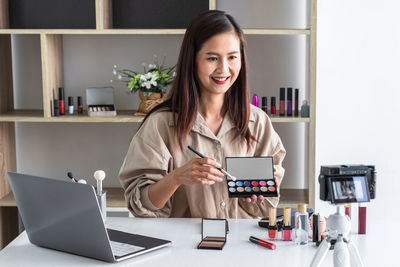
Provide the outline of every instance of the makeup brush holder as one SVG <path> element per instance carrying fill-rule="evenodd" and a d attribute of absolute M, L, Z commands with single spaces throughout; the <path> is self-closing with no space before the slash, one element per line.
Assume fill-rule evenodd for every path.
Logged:
<path fill-rule="evenodd" d="M 106 220 L 106 191 L 102 191 L 102 194 L 100 195 L 96 194 L 96 195 L 100 209 L 104 223 Z"/>

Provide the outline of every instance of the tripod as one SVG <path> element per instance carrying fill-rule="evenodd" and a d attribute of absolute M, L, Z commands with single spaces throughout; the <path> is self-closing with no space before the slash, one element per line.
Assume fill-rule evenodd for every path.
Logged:
<path fill-rule="evenodd" d="M 328 237 L 327 237 L 321 242 L 317 251 L 314 256 L 312 261 L 309 267 L 319 267 L 323 261 L 331 245 L 331 241 L 336 241 L 334 248 L 334 267 L 362 267 L 364 266 L 361 260 L 358 250 L 354 244 L 348 237 L 351 227 L 351 221 L 349 217 L 344 215 L 344 210 L 342 206 L 337 206 L 336 213 L 330 215 L 327 220 Z"/>

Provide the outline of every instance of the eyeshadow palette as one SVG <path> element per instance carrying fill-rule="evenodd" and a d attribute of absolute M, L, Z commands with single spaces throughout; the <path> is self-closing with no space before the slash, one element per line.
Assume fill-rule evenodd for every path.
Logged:
<path fill-rule="evenodd" d="M 267 197 L 277 197 L 278 195 L 277 185 L 274 178 L 273 171 L 273 157 L 226 157 L 226 168 L 229 173 L 238 179 L 235 181 L 228 179 L 227 182 L 228 195 L 232 198 L 239 197 L 249 197 L 253 195 L 261 195 Z"/>
<path fill-rule="evenodd" d="M 227 239 L 226 234 L 227 236 L 227 226 L 228 224 L 226 219 L 214 219 L 202 218 L 202 239 L 197 248 L 199 249 L 203 249 L 222 250 L 225 244 Z"/>

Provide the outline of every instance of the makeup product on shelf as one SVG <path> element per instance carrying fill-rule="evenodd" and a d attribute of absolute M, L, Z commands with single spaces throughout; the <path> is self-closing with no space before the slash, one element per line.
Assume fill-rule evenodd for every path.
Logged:
<path fill-rule="evenodd" d="M 361 203 L 359 204 L 358 221 L 358 233 L 361 234 L 366 234 L 366 212 L 367 212 L 366 208 L 367 208 L 365 203 Z"/>
<path fill-rule="evenodd" d="M 268 113 L 268 104 L 267 97 L 262 97 L 262 110 L 266 113 Z"/>
<path fill-rule="evenodd" d="M 293 105 L 292 100 L 293 102 L 292 93 L 292 88 L 287 88 L 287 116 L 292 116 Z"/>
<path fill-rule="evenodd" d="M 292 234 L 291 217 L 291 208 L 284 208 L 283 211 L 283 223 L 282 236 L 282 240 L 285 241 L 291 241 L 292 239 L 291 232 Z"/>
<path fill-rule="evenodd" d="M 309 106 L 307 100 L 303 100 L 303 102 L 301 108 L 301 117 L 309 117 Z"/>
<path fill-rule="evenodd" d="M 256 244 L 267 248 L 272 250 L 276 249 L 276 245 L 273 243 L 260 239 L 257 238 L 253 236 L 250 236 L 249 239 L 249 241 Z"/>
<path fill-rule="evenodd" d="M 308 243 L 308 238 L 310 230 L 310 228 L 309 217 L 307 211 L 306 204 L 298 204 L 298 210 L 295 215 L 295 243 L 298 245 L 303 245 Z"/>
<path fill-rule="evenodd" d="M 117 115 L 114 104 L 114 87 L 91 87 L 86 89 L 86 98 L 88 109 L 88 115 L 95 117 L 112 117 Z"/>
<path fill-rule="evenodd" d="M 253 195 L 261 195 L 265 197 L 274 197 L 278 196 L 278 189 L 274 178 L 273 167 L 273 158 L 269 155 L 264 157 L 226 157 L 225 162 L 226 170 L 232 175 L 236 177 L 236 181 L 227 180 L 228 197 L 232 198 L 250 197 Z"/>
<path fill-rule="evenodd" d="M 77 97 L 78 113 L 79 114 L 83 114 L 83 111 L 82 98 L 83 97 L 79 96 Z"/>
<path fill-rule="evenodd" d="M 257 107 L 258 107 L 258 95 L 256 94 L 254 94 L 252 100 L 252 104 Z"/>
<path fill-rule="evenodd" d="M 295 97 L 294 112 L 294 116 L 298 117 L 299 115 L 299 89 L 296 88 L 295 91 Z"/>
<path fill-rule="evenodd" d="M 71 96 L 69 97 L 68 98 L 68 113 L 69 115 L 73 115 L 74 114 L 74 110 L 73 97 Z"/>
<path fill-rule="evenodd" d="M 319 214 L 313 214 L 312 219 L 312 226 L 313 224 L 312 231 L 312 241 L 315 242 L 321 241 L 320 236 L 321 238 L 320 234 L 319 225 L 320 221 Z"/>
<path fill-rule="evenodd" d="M 59 100 L 53 100 L 54 112 L 54 116 L 56 117 L 60 116 L 60 111 Z"/>
<path fill-rule="evenodd" d="M 275 240 L 277 237 L 277 233 L 276 216 L 276 208 L 272 207 L 270 207 L 269 210 L 269 218 L 268 235 L 270 240 Z"/>
<path fill-rule="evenodd" d="M 59 87 L 59 111 L 60 115 L 64 115 L 65 113 L 65 104 L 64 89 L 63 87 Z"/>
<path fill-rule="evenodd" d="M 285 88 L 280 88 L 280 107 L 279 114 L 280 116 L 284 116 L 285 114 Z"/>
<path fill-rule="evenodd" d="M 210 219 L 202 218 L 202 239 L 197 248 L 200 249 L 205 249 L 222 250 L 227 240 L 227 219 Z"/>
<path fill-rule="evenodd" d="M 344 206 L 345 210 L 345 214 L 350 218 L 351 218 L 351 204 L 347 204 L 345 205 Z"/>
<path fill-rule="evenodd" d="M 276 97 L 271 97 L 271 112 L 270 112 L 272 116 L 275 116 L 276 114 Z"/>

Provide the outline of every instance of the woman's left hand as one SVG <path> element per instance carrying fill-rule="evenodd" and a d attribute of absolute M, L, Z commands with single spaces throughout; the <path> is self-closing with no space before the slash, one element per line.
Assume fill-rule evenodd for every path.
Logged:
<path fill-rule="evenodd" d="M 252 197 L 242 198 L 242 201 L 250 203 L 250 202 L 254 204 L 257 202 L 260 203 L 264 200 L 264 197 L 261 195 L 258 196 L 258 197 L 255 195 L 250 196 Z"/>

